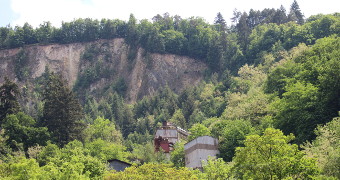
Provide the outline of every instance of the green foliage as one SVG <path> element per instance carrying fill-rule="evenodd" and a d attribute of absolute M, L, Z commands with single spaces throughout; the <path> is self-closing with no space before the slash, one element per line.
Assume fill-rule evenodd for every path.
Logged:
<path fill-rule="evenodd" d="M 152 135 L 156 129 L 157 124 L 155 124 L 155 120 L 153 115 L 149 115 L 149 116 L 142 118 L 137 119 L 136 131 L 135 131 L 136 133 L 145 134 L 145 133 L 147 134 L 151 133 Z"/>
<path fill-rule="evenodd" d="M 17 84 L 16 84 L 8 79 L 9 78 L 5 77 L 5 82 L 1 85 L 0 90 L 0 125 L 2 124 L 7 115 L 12 114 L 14 114 L 20 111 L 20 106 L 18 101 L 18 97 L 20 96 L 19 88 L 18 88 Z"/>
<path fill-rule="evenodd" d="M 203 112 L 198 109 L 195 109 L 192 113 L 189 118 L 189 127 L 190 125 L 190 124 L 195 123 L 202 123 L 206 118 L 206 117 Z"/>
<path fill-rule="evenodd" d="M 14 71 L 19 81 L 22 81 L 27 78 L 30 74 L 29 64 L 28 60 L 29 60 L 27 53 L 26 54 L 25 50 L 21 49 L 17 54 L 14 63 Z"/>
<path fill-rule="evenodd" d="M 213 136 L 219 138 L 219 148 L 220 154 L 219 156 L 223 158 L 226 162 L 231 161 L 235 154 L 235 148 L 244 146 L 244 139 L 245 141 L 247 135 L 254 134 L 254 129 L 249 121 L 239 120 L 221 120 L 213 125 L 211 131 Z"/>
<path fill-rule="evenodd" d="M 247 48 L 249 41 L 249 34 L 251 33 L 251 29 L 248 24 L 247 21 L 248 14 L 245 12 L 243 12 L 240 16 L 236 21 L 238 22 L 236 26 L 236 28 L 238 32 L 238 41 L 240 42 L 240 46 L 242 50 L 248 49 Z"/>
<path fill-rule="evenodd" d="M 127 35 L 126 40 L 130 45 L 131 43 L 132 47 L 136 47 L 138 40 L 139 36 L 138 38 L 137 25 L 137 20 L 133 14 L 130 14 L 129 21 L 127 23 Z"/>
<path fill-rule="evenodd" d="M 84 128 L 84 123 L 80 120 L 83 116 L 81 107 L 78 101 L 75 97 L 71 90 L 68 88 L 66 83 L 61 77 L 51 73 L 48 78 L 44 91 L 44 99 L 45 103 L 44 105 L 43 114 L 42 125 L 47 127 L 53 138 L 54 142 L 55 142 L 62 146 L 75 139 L 82 139 L 82 132 Z"/>
<path fill-rule="evenodd" d="M 111 101 L 103 98 L 98 101 L 94 98 L 92 97 L 88 97 L 84 106 L 84 112 L 86 113 L 85 117 L 85 121 L 88 123 L 93 123 L 93 120 L 99 118 L 97 117 L 102 117 L 105 119 L 109 119 L 109 120 L 114 122 L 114 117 L 113 110 L 111 107 Z M 108 97 L 110 98 L 112 94 L 109 94 Z"/>
<path fill-rule="evenodd" d="M 7 35 L 7 42 L 5 44 L 9 47 L 19 47 L 24 45 L 24 32 L 22 28 L 18 26 L 15 26 L 13 30 L 11 32 L 11 29 Z"/>
<path fill-rule="evenodd" d="M 332 15 L 322 15 L 321 17 L 315 18 L 311 18 L 311 20 L 306 23 L 302 25 L 298 25 L 294 23 L 288 23 L 279 25 L 275 24 L 265 24 L 256 26 L 249 35 L 249 47 L 247 47 L 247 58 L 249 63 L 256 63 L 260 61 L 259 56 L 264 52 L 271 52 L 288 50 L 296 46 L 300 43 L 304 43 L 308 45 L 314 44 L 315 40 L 329 36 L 333 34 L 339 35 L 336 25 L 340 20 L 338 16 Z"/>
<path fill-rule="evenodd" d="M 2 129 L 0 131 L 0 162 L 7 159 L 12 153 L 12 152 L 11 148 L 7 145 L 8 136 L 5 135 L 5 131 L 6 130 Z"/>
<path fill-rule="evenodd" d="M 61 153 L 57 145 L 53 144 L 52 145 L 49 141 L 47 144 L 41 151 L 37 156 L 37 160 L 40 165 L 43 166 L 50 162 L 54 157 L 60 156 L 60 152 Z"/>
<path fill-rule="evenodd" d="M 248 56 L 251 57 L 255 57 L 261 53 L 258 52 L 265 51 L 269 51 L 276 42 L 280 40 L 281 30 L 277 24 L 267 24 L 259 26 L 258 26 L 254 29 L 250 35 L 250 40 Z"/>
<path fill-rule="evenodd" d="M 174 113 L 176 109 L 178 109 L 177 95 L 167 86 L 164 87 L 159 89 L 157 93 L 154 96 L 150 97 L 146 97 L 135 104 L 134 109 L 134 113 L 136 118 L 144 117 L 150 115 L 155 115 L 155 123 L 160 122 L 167 120 L 169 120 Z"/>
<path fill-rule="evenodd" d="M 310 21 L 305 24 L 309 25 L 311 27 L 311 31 L 314 35 L 315 39 L 317 39 L 329 36 L 333 34 L 337 34 L 337 36 L 339 32 L 336 27 L 339 21 L 339 17 L 337 16 L 328 15 L 324 15 L 320 17 L 314 20 L 315 21 Z"/>
<path fill-rule="evenodd" d="M 189 130 L 190 134 L 188 138 L 188 141 L 190 141 L 200 136 L 203 136 L 210 135 L 210 131 L 207 127 L 203 125 L 198 123 L 199 124 L 194 124 Z"/>
<path fill-rule="evenodd" d="M 193 171 L 186 168 L 175 168 L 170 165 L 164 164 L 159 164 L 149 163 L 138 167 L 133 166 L 125 169 L 125 170 L 126 171 L 113 173 L 106 176 L 105 179 L 110 180 L 115 180 L 136 179 L 150 179 L 154 180 L 163 179 L 175 180 L 180 179 L 198 179 L 198 175 L 197 177 L 198 172 L 197 171 Z"/>
<path fill-rule="evenodd" d="M 307 155 L 311 157 L 317 158 L 317 162 L 318 166 L 321 170 L 321 174 L 326 175 L 324 176 L 334 177 L 338 179 L 340 178 L 340 170 L 339 172 L 340 166 L 340 118 L 337 117 L 323 126 L 319 126 L 315 131 L 316 135 L 317 135 L 316 139 L 311 142 L 305 143 L 303 147 Z"/>
<path fill-rule="evenodd" d="M 101 139 L 96 139 L 95 141 L 89 142 L 85 144 L 85 148 L 88 150 L 90 155 L 102 161 L 103 162 L 107 162 L 107 160 L 116 159 L 124 161 L 127 161 L 127 157 L 129 156 L 129 153 L 125 152 L 126 150 L 127 149 L 123 146 L 118 143 L 120 142 L 111 142 L 105 141 Z"/>
<path fill-rule="evenodd" d="M 112 86 L 112 90 L 116 92 L 120 95 L 124 97 L 126 93 L 127 88 L 128 88 L 124 79 L 125 78 L 119 78 Z"/>
<path fill-rule="evenodd" d="M 77 81 L 76 81 L 74 86 L 73 89 L 81 95 L 81 94 L 85 92 L 81 91 L 85 88 L 87 88 L 93 83 L 101 79 L 102 78 L 110 78 L 115 73 L 110 66 L 105 66 L 103 62 L 101 61 L 97 62 L 96 60 L 92 65 L 83 69 L 78 75 Z M 119 90 L 123 92 L 124 92 L 124 85 L 123 88 L 121 86 Z"/>
<path fill-rule="evenodd" d="M 102 159 L 95 157 L 90 155 L 95 152 L 84 148 L 83 144 L 78 141 L 73 141 L 69 143 L 63 148 L 59 149 L 55 144 L 49 144 L 40 152 L 38 156 L 38 160 L 39 164 L 43 165 L 41 168 L 49 173 L 50 178 L 63 179 L 91 179 L 95 178 L 96 179 L 101 178 L 104 174 L 106 170 L 106 166 Z"/>
<path fill-rule="evenodd" d="M 113 117 L 115 121 L 115 123 L 121 131 L 123 135 L 123 137 L 127 137 L 129 133 L 133 132 L 133 131 L 136 127 L 136 121 L 133 117 L 133 115 L 132 108 L 126 104 L 124 103 L 124 99 L 119 95 L 116 92 L 109 96 L 109 102 L 111 102 L 111 106 Z"/>
<path fill-rule="evenodd" d="M 178 168 L 179 167 L 185 167 L 185 156 L 184 145 L 186 142 L 184 141 L 180 141 L 182 142 L 177 142 L 174 146 L 174 150 L 171 152 L 170 157 L 171 162 L 175 165 L 174 166 Z"/>
<path fill-rule="evenodd" d="M 308 124 L 302 123 L 307 121 L 313 123 L 315 116 L 309 112 L 316 111 L 317 105 L 317 94 L 318 88 L 309 83 L 307 84 L 303 84 L 300 82 L 298 82 L 293 85 L 286 87 L 287 92 L 283 93 L 283 98 L 276 101 L 274 101 L 272 105 L 274 109 L 278 111 L 277 116 L 276 114 L 277 121 L 275 121 L 277 127 L 280 127 L 283 131 L 297 133 L 299 140 L 311 139 L 311 137 L 306 136 L 308 132 L 310 136 L 313 129 L 313 127 L 310 127 L 310 123 L 307 128 L 306 125 Z"/>
<path fill-rule="evenodd" d="M 238 41 L 238 35 L 236 32 L 232 32 L 231 34 L 230 32 L 226 38 L 227 43 L 226 44 L 227 47 L 225 52 L 224 53 L 224 57 L 225 57 L 222 61 L 222 67 L 224 67 L 229 70 L 233 73 L 236 74 L 239 67 L 240 67 L 246 63 L 245 54 L 245 52 L 243 52 L 241 45 Z M 225 69 L 221 69 L 222 71 Z"/>
<path fill-rule="evenodd" d="M 23 35 L 24 33 L 23 39 L 26 45 L 27 44 L 32 44 L 37 43 L 37 39 L 36 35 L 37 35 L 35 28 L 34 30 L 33 27 L 27 23 L 26 22 L 23 26 Z"/>
<path fill-rule="evenodd" d="M 122 127 L 124 122 L 124 114 L 125 108 L 129 108 L 124 104 L 124 102 L 123 98 L 116 93 L 115 93 L 110 96 L 109 96 L 111 104 L 110 104 L 112 111 L 113 115 L 114 115 L 113 117 L 115 120 L 117 126 Z"/>
<path fill-rule="evenodd" d="M 94 61 L 95 57 L 99 55 L 100 51 L 100 50 L 97 46 L 93 45 L 92 45 L 88 47 L 86 47 L 85 51 L 82 56 L 82 59 L 84 59 L 91 62 Z"/>
<path fill-rule="evenodd" d="M 288 144 L 294 138 L 293 134 L 286 136 L 279 130 L 267 128 L 262 136 L 256 135 L 251 135 L 247 137 L 244 143 L 246 147 L 238 147 L 236 150 L 236 154 L 233 160 L 234 164 L 234 172 L 236 177 L 244 179 L 282 179 L 286 178 L 299 179 L 313 179 L 314 175 L 318 175 L 318 171 L 315 160 L 305 157 L 305 153 L 301 152 L 296 144 Z"/>
<path fill-rule="evenodd" d="M 304 15 L 302 13 L 296 0 L 294 0 L 292 4 L 291 5 L 289 15 L 288 13 L 288 18 L 290 21 L 294 21 L 298 23 L 299 24 L 303 24 L 304 22 Z"/>
<path fill-rule="evenodd" d="M 6 130 L 5 131 L 4 135 L 8 137 L 7 142 L 7 143 L 13 150 L 17 150 L 21 149 L 16 145 L 22 143 L 23 145 L 24 150 L 27 151 L 29 146 L 30 147 L 36 145 L 45 145 L 48 140 L 50 137 L 46 127 L 35 127 L 36 125 L 36 121 L 31 117 L 21 112 L 18 112 L 20 113 L 8 115 L 4 120 L 2 127 Z"/>
<path fill-rule="evenodd" d="M 84 134 L 86 137 L 85 139 L 89 142 L 93 141 L 97 139 L 101 139 L 108 142 L 114 142 L 120 144 L 122 141 L 122 137 L 121 133 L 117 130 L 116 129 L 115 124 L 107 119 L 101 118 L 103 117 L 97 117 L 93 122 L 93 124 L 90 124 L 89 127 L 86 128 Z"/>
<path fill-rule="evenodd" d="M 52 27 L 50 22 L 42 22 L 44 23 L 39 25 L 41 26 L 36 30 L 36 33 L 37 41 L 40 43 L 46 44 L 51 42 L 53 38 L 53 30 L 54 28 Z"/>
<path fill-rule="evenodd" d="M 185 89 L 178 97 L 178 105 L 182 110 L 184 116 L 187 122 L 189 122 L 189 126 L 193 124 L 191 123 L 197 123 L 201 121 L 192 121 L 190 120 L 190 116 L 195 112 L 193 111 L 197 108 L 197 104 L 195 104 L 195 100 L 197 95 L 195 94 L 195 90 L 192 88 L 187 88 L 189 89 Z"/>
<path fill-rule="evenodd" d="M 204 179 L 213 180 L 223 180 L 232 179 L 231 168 L 232 166 L 223 161 L 224 160 L 220 158 L 216 159 L 209 157 L 208 160 L 203 162 L 203 172 Z"/>
<path fill-rule="evenodd" d="M 130 152 L 131 151 L 140 144 L 145 144 L 153 140 L 153 135 L 149 134 L 149 132 L 147 131 L 143 133 L 137 133 L 135 130 L 134 132 L 129 134 L 127 138 L 125 139 L 124 144 L 127 148 Z"/>
<path fill-rule="evenodd" d="M 50 143 L 45 147 L 38 153 L 37 159 L 27 159 L 22 156 L 16 156 L 7 162 L 2 162 L 0 165 L 0 178 L 3 179 L 102 179 L 104 174 L 106 171 L 106 161 L 90 155 L 93 152 L 84 148 L 82 143 L 78 141 L 74 141 L 67 144 L 63 149 L 59 149 L 57 145 L 51 144 Z M 112 150 L 116 148 L 110 149 Z"/>
<path fill-rule="evenodd" d="M 140 144 L 134 144 L 133 146 L 133 150 L 131 156 L 132 159 L 137 163 L 143 164 L 146 163 L 151 163 L 168 164 L 169 162 L 169 161 L 164 152 L 155 152 L 155 150 L 153 142 L 149 141 L 151 142 L 148 142 Z"/>
<path fill-rule="evenodd" d="M 167 30 L 162 32 L 163 36 L 164 34 L 164 42 L 166 51 L 173 54 L 177 54 L 182 55 L 180 54 L 184 53 L 183 51 L 184 47 L 186 46 L 187 40 L 184 36 L 182 32 L 180 32 L 173 30 Z"/>
<path fill-rule="evenodd" d="M 179 109 L 175 111 L 173 115 L 169 121 L 175 124 L 180 127 L 185 129 L 187 128 L 186 121 L 184 117 L 181 109 Z"/>
<path fill-rule="evenodd" d="M 220 117 L 223 112 L 224 108 L 225 110 L 226 103 L 224 97 L 218 94 L 220 92 L 216 91 L 214 84 L 206 84 L 202 90 L 200 96 L 201 102 L 200 100 L 199 108 L 204 114 L 207 117 Z"/>
<path fill-rule="evenodd" d="M 228 99 L 228 105 L 224 112 L 223 111 L 222 117 L 225 119 L 229 119 L 233 120 L 240 119 L 250 120 L 252 124 L 256 125 L 260 124 L 260 123 L 262 119 L 268 112 L 268 108 L 267 108 L 269 100 L 270 100 L 268 96 L 261 91 L 260 88 L 255 88 L 257 89 L 253 89 L 246 94 L 239 93 L 235 93 L 229 94 Z"/>
<path fill-rule="evenodd" d="M 136 47 L 130 47 L 128 51 L 128 55 L 127 59 L 129 60 L 129 70 L 132 70 L 133 66 L 132 66 L 134 62 L 134 61 L 136 58 L 138 54 L 138 48 Z"/>
<path fill-rule="evenodd" d="M 6 163 L 1 163 L 0 166 L 0 178 L 3 179 L 16 179 L 20 180 L 29 179 L 40 179 L 38 180 L 47 179 L 51 179 L 48 172 L 45 171 L 41 168 L 39 166 L 35 159 L 27 159 L 23 157 L 19 157 L 19 159 L 14 162 Z"/>
<path fill-rule="evenodd" d="M 227 104 L 228 104 L 221 117 L 225 119 L 235 120 L 238 119 L 250 120 L 253 125 L 258 125 L 263 117 L 268 114 L 268 110 L 267 106 L 270 101 L 270 97 L 263 92 L 262 88 L 267 76 L 264 71 L 257 67 L 245 65 L 238 70 L 239 77 L 233 77 L 231 81 L 230 89 L 232 93 L 227 93 Z"/>
<path fill-rule="evenodd" d="M 100 21 L 87 18 L 85 19 L 78 19 L 71 22 L 63 22 L 61 27 L 60 29 L 56 29 L 54 35 L 55 33 L 54 39 L 59 42 L 62 43 L 82 42 L 86 42 L 96 40 L 100 35 L 100 27 L 99 22 Z M 105 23 L 104 23 L 100 26 L 104 26 L 102 30 L 106 32 L 107 32 L 107 27 Z M 112 34 L 108 33 L 106 34 L 109 36 Z"/>
<path fill-rule="evenodd" d="M 338 89 L 340 88 L 339 75 L 340 75 L 339 66 L 339 37 L 332 36 L 327 38 L 319 39 L 314 46 L 307 50 L 303 47 L 303 52 L 282 64 L 276 68 L 269 74 L 266 86 L 267 92 L 276 93 L 279 98 L 274 101 L 271 106 L 274 115 L 273 117 L 277 127 L 281 129 L 286 133 L 294 133 L 297 137 L 296 142 L 301 143 L 306 140 L 310 140 L 314 138 L 313 130 L 316 128 L 317 124 L 329 122 L 335 116 L 338 110 L 340 97 Z"/>

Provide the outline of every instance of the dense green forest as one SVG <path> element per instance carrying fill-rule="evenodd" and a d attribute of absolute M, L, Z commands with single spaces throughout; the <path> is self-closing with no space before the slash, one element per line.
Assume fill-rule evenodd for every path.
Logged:
<path fill-rule="evenodd" d="M 124 100 L 126 85 L 119 81 L 99 98 L 87 95 L 79 102 L 79 78 L 74 88 L 70 89 L 62 76 L 52 72 L 47 68 L 43 75 L 35 80 L 35 92 L 39 100 L 34 108 L 20 105 L 23 100 L 29 96 L 25 90 L 6 78 L 0 89 L 0 179 L 184 179 L 340 179 L 340 27 L 340 14 L 323 15 L 319 14 L 305 19 L 295 0 L 287 13 L 283 6 L 277 9 L 250 10 L 248 13 L 235 10 L 231 25 L 227 25 L 221 13 L 217 14 L 214 25 L 198 17 L 183 19 L 178 15 L 172 16 L 167 13 L 153 17 L 152 22 L 145 20 L 138 21 L 131 13 L 129 21 L 104 19 L 100 20 L 78 19 L 71 22 L 63 22 L 60 28 L 53 27 L 46 21 L 36 29 L 26 23 L 23 27 L 0 27 L 0 49 L 13 48 L 34 44 L 87 42 L 102 39 L 124 38 L 125 42 L 132 48 L 142 47 L 149 53 L 168 53 L 192 57 L 207 64 L 210 68 L 206 73 L 204 81 L 197 86 L 188 88 L 177 94 L 167 86 L 163 87 L 153 96 L 145 97 L 133 104 L 127 104 Z M 188 141 L 202 135 L 210 135 L 219 139 L 219 159 L 210 159 L 204 163 L 203 172 L 184 168 L 184 142 L 176 144 L 169 161 L 161 152 L 155 153 L 152 141 L 155 131 L 163 121 L 169 121 L 191 132 Z M 135 164 L 123 172 L 108 171 L 107 164 L 108 159 L 118 159 Z M 91 58 L 96 53 L 89 53 L 82 56 Z M 91 83 L 89 79 L 81 79 L 82 83 Z M 95 76 L 105 76 L 104 72 Z"/>

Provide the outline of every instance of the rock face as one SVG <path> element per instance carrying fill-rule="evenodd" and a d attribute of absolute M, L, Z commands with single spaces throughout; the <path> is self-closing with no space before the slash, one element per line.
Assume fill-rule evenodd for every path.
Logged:
<path fill-rule="evenodd" d="M 33 45 L 15 49 L 3 50 L 0 51 L 0 83 L 4 81 L 4 76 L 7 76 L 21 85 L 28 82 L 32 82 L 35 78 L 40 77 L 48 66 L 50 70 L 60 73 L 68 81 L 70 86 L 79 86 L 79 80 L 90 72 L 93 72 L 86 77 L 91 79 L 90 84 L 82 86 L 78 91 L 86 91 L 94 93 L 101 90 L 105 87 L 109 87 L 119 79 L 124 81 L 127 88 L 125 93 L 126 101 L 132 103 L 146 95 L 151 95 L 159 88 L 167 85 L 176 92 L 178 92 L 187 87 L 192 86 L 201 81 L 203 72 L 207 67 L 204 63 L 187 57 L 168 54 L 154 54 L 146 52 L 141 48 L 137 48 L 131 49 L 124 41 L 124 39 L 113 39 L 111 40 L 99 40 L 94 42 L 67 44 Z M 17 70 L 16 69 L 25 68 L 24 78 L 19 81 Z M 20 63 L 19 59 L 25 59 L 24 63 Z"/>

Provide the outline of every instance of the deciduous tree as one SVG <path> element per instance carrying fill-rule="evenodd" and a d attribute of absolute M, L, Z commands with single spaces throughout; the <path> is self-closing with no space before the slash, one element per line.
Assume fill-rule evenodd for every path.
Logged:
<path fill-rule="evenodd" d="M 199 124 L 194 124 L 189 130 L 190 134 L 188 138 L 188 141 L 190 141 L 200 136 L 210 135 L 210 131 L 207 127 L 203 125 L 198 123 Z"/>
<path fill-rule="evenodd" d="M 46 145 L 46 143 L 49 139 L 50 137 L 46 127 L 36 127 L 36 122 L 33 118 L 28 115 L 24 114 L 23 112 L 20 112 L 16 114 L 11 114 L 6 117 L 3 122 L 3 128 L 5 129 L 5 133 L 4 133 L 8 138 L 7 140 L 7 144 L 14 150 L 18 150 L 17 144 L 22 142 L 24 150 L 27 151 L 29 147 L 36 145 Z"/>
<path fill-rule="evenodd" d="M 237 177 L 241 179 L 282 179 L 286 178 L 299 179 L 311 179 L 318 174 L 318 169 L 316 165 L 316 161 L 313 159 L 305 157 L 305 153 L 299 150 L 297 144 L 288 144 L 294 138 L 293 134 L 286 136 L 280 130 L 269 128 L 267 128 L 262 136 L 254 135 L 247 136 L 245 143 L 245 147 L 238 147 L 236 150 L 236 154 L 233 160 L 234 162 L 234 172 Z"/>
<path fill-rule="evenodd" d="M 315 131 L 317 135 L 316 139 L 311 142 L 305 143 L 303 147 L 305 151 L 309 157 L 317 158 L 317 164 L 321 170 L 321 174 L 328 176 L 337 177 L 335 178 L 340 179 L 340 170 L 339 172 L 340 166 L 340 117 L 336 117 L 330 122 L 323 126 L 319 126 Z"/>

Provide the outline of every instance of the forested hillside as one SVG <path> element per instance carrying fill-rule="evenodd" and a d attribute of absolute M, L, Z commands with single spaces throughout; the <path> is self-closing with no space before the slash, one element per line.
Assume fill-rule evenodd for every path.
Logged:
<path fill-rule="evenodd" d="M 131 13 L 129 21 L 104 19 L 100 20 L 86 19 L 78 19 L 71 22 L 64 22 L 60 28 L 52 27 L 48 21 L 36 29 L 26 23 L 23 27 L 0 27 L 0 48 L 7 49 L 34 45 L 63 44 L 93 42 L 97 40 L 123 38 L 128 46 L 128 59 L 135 59 L 138 48 L 143 48 L 146 58 L 150 53 L 163 54 L 172 54 L 189 57 L 207 65 L 203 80 L 197 84 L 178 91 L 170 84 L 163 86 L 151 96 L 140 97 L 133 104 L 126 101 L 127 82 L 118 78 L 102 92 L 95 94 L 85 91 L 93 82 L 108 78 L 110 71 L 84 71 L 78 75 L 74 86 L 70 87 L 62 75 L 52 71 L 47 66 L 42 76 L 34 78 L 33 90 L 16 85 L 27 81 L 27 74 L 24 56 L 17 56 L 18 66 L 14 68 L 17 83 L 1 75 L 4 81 L 0 88 L 0 179 L 179 179 L 340 179 L 340 36 L 340 14 L 318 15 L 305 18 L 295 0 L 287 12 L 283 6 L 277 9 L 251 10 L 247 12 L 234 11 L 231 25 L 227 24 L 221 13 L 218 13 L 213 25 L 198 17 L 183 19 L 179 15 L 172 16 L 168 13 L 154 16 L 151 22 L 147 20 L 137 20 Z M 169 161 L 162 152 L 154 152 L 153 135 L 163 121 L 169 121 L 190 132 L 189 140 L 202 135 L 209 135 L 219 139 L 219 159 L 210 159 L 204 163 L 203 172 L 184 168 L 184 142 L 176 144 Z M 98 53 L 105 52 L 105 47 L 93 47 L 86 50 L 82 57 L 87 68 L 104 66 Z M 113 172 L 108 170 L 107 163 L 111 158 L 133 163 L 133 166 L 122 172 Z M 35 97 L 33 102 L 27 103 L 29 97 Z"/>

